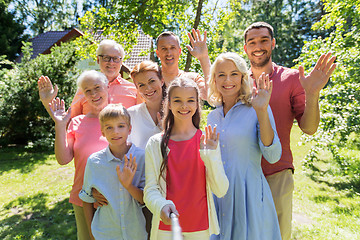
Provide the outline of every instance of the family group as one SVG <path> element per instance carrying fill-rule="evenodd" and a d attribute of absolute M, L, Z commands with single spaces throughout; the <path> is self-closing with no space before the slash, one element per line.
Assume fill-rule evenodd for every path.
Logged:
<path fill-rule="evenodd" d="M 236 53 L 221 53 L 211 65 L 206 42 L 207 33 L 202 34 L 197 29 L 188 34 L 190 44 L 186 46 L 190 53 L 199 60 L 203 74 L 180 71 L 178 64 L 182 51 L 179 37 L 171 32 L 163 32 L 156 38 L 156 53 L 161 63 L 161 69 L 156 62 L 144 61 L 135 66 L 130 73 L 132 82 L 123 79 L 119 73 L 125 54 L 121 45 L 112 40 L 101 40 L 96 54 L 101 73 L 93 70 L 83 72 L 77 80 L 78 90 L 68 111 L 63 101 L 57 97 L 58 89 L 45 75 L 38 79 L 39 96 L 44 106 L 55 123 L 55 155 L 59 165 L 69 164 L 74 158 L 75 174 L 69 201 L 74 207 L 78 239 L 120 239 L 125 240 L 172 239 L 170 214 L 175 214 L 179 219 L 184 239 L 259 240 L 291 239 L 293 180 L 294 165 L 290 145 L 290 132 L 295 118 L 303 133 L 314 134 L 319 124 L 319 92 L 326 84 L 335 68 L 334 59 L 329 52 L 321 56 L 310 73 L 306 77 L 304 68 L 291 69 L 272 63 L 272 52 L 276 45 L 272 26 L 264 22 L 255 22 L 244 31 L 244 50 L 251 64 L 249 69 L 244 59 Z M 216 108 L 209 113 L 204 133 L 200 130 L 201 104 L 204 100 Z"/>

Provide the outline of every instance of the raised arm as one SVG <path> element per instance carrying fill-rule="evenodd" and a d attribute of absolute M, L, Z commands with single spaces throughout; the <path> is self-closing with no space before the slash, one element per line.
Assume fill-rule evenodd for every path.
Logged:
<path fill-rule="evenodd" d="M 252 105 L 256 112 L 260 128 L 260 134 L 262 143 L 266 146 L 268 146 L 272 144 L 274 137 L 274 132 L 270 122 L 269 115 L 267 109 L 268 108 L 272 90 L 272 85 L 273 87 L 272 81 L 269 80 L 269 75 L 265 75 L 265 73 L 262 73 L 258 80 L 256 85 L 258 88 L 253 90 L 253 94 Z"/>
<path fill-rule="evenodd" d="M 205 30 L 204 33 L 203 39 L 199 30 L 192 29 L 192 34 L 188 33 L 189 40 L 191 45 L 186 46 L 190 53 L 201 62 L 200 63 L 204 75 L 206 90 L 207 88 L 207 82 L 209 81 L 210 77 L 210 69 L 211 65 L 208 53 L 208 50 L 206 42 L 207 37 L 207 33 Z"/>
<path fill-rule="evenodd" d="M 49 78 L 50 77 L 45 76 L 41 76 L 38 81 L 38 86 L 39 96 L 42 103 L 45 108 L 51 117 L 52 116 L 51 114 L 49 105 L 52 101 L 56 97 L 58 92 L 58 88 L 56 84 L 53 88 L 53 86 L 52 83 Z"/>
<path fill-rule="evenodd" d="M 331 53 L 321 55 L 314 68 L 309 75 L 305 76 L 304 73 L 304 69 L 301 65 L 299 68 L 299 79 L 301 84 L 305 91 L 306 100 L 304 112 L 299 123 L 299 127 L 301 128 L 303 132 L 310 135 L 315 133 L 318 127 L 320 119 L 319 102 L 319 97 L 321 89 L 325 86 L 336 67 L 334 63 L 336 56 L 331 57 Z"/>
<path fill-rule="evenodd" d="M 65 111 L 65 104 L 63 100 L 57 98 L 52 100 L 51 104 L 49 106 L 50 115 L 55 122 L 55 155 L 57 160 L 60 165 L 64 165 L 70 162 L 73 158 L 73 150 L 74 138 L 67 138 L 67 134 L 66 131 L 67 125 L 70 120 L 70 111 L 72 110 Z"/>

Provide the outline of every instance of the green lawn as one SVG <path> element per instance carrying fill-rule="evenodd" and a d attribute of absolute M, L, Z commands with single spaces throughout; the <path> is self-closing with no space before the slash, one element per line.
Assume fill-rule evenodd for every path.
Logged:
<path fill-rule="evenodd" d="M 72 207 L 68 201 L 69 194 L 71 187 L 74 168 L 72 163 L 65 166 L 58 165 L 52 153 L 28 153 L 23 149 L 12 148 L 8 149 L 0 149 L 0 239 L 76 239 L 76 230 Z M 298 127 L 294 126 L 292 134 L 292 148 L 294 153 L 296 170 L 295 181 L 293 239 L 360 239 L 360 200 L 359 191 L 350 180 L 345 177 L 339 177 L 332 175 L 334 166 L 324 152 L 324 160 L 317 162 L 317 171 L 311 171 L 303 167 L 301 162 L 311 145 L 298 145 L 301 136 Z M 357 152 L 352 154 L 359 156 Z"/>

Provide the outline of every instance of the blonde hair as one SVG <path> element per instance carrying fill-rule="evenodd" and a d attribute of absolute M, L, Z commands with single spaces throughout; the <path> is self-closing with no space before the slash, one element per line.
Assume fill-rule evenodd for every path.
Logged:
<path fill-rule="evenodd" d="M 252 86 L 253 82 L 248 75 L 248 71 L 245 60 L 236 53 L 229 52 L 227 53 L 223 53 L 218 56 L 215 60 L 211 67 L 210 72 L 210 78 L 208 86 L 209 86 L 208 93 L 208 101 L 210 105 L 215 106 L 219 106 L 223 104 L 223 98 L 216 86 L 215 77 L 216 79 L 215 72 L 218 63 L 222 61 L 229 60 L 233 62 L 238 70 L 241 72 L 242 76 L 241 86 L 237 100 L 237 102 L 240 101 L 245 104 L 251 105 Z"/>
<path fill-rule="evenodd" d="M 126 109 L 121 103 L 117 104 L 108 104 L 99 114 L 99 120 L 101 125 L 103 125 L 105 121 L 112 119 L 120 118 L 120 117 L 124 118 L 126 123 L 130 126 L 131 124 L 131 119 L 130 115 Z"/>
<path fill-rule="evenodd" d="M 81 88 L 82 83 L 88 79 L 88 78 L 95 79 L 93 78 L 98 79 L 106 86 L 108 85 L 108 80 L 104 74 L 95 70 L 86 70 L 79 76 L 77 80 L 77 84 L 78 88 Z"/>
<path fill-rule="evenodd" d="M 124 58 L 125 54 L 125 52 L 123 48 L 120 44 L 113 40 L 107 39 L 101 41 L 96 51 L 96 55 L 98 56 L 102 54 L 102 49 L 106 46 L 108 46 L 113 47 L 119 51 L 122 58 Z"/>

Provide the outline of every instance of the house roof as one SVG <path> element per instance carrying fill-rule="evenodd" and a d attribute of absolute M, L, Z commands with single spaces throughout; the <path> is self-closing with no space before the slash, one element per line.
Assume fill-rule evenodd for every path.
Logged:
<path fill-rule="evenodd" d="M 151 50 L 152 46 L 152 38 L 144 33 L 142 30 L 137 31 L 139 34 L 137 39 L 138 41 L 136 45 L 135 45 L 130 53 L 126 53 L 131 56 L 125 62 L 124 60 L 124 65 L 126 65 L 130 70 L 137 64 L 150 59 Z M 107 36 L 102 35 L 102 31 L 99 31 L 94 34 L 94 39 L 100 42 L 102 40 L 107 39 Z M 142 54 L 142 52 L 146 53 L 147 54 Z"/>
<path fill-rule="evenodd" d="M 135 65 L 142 62 L 142 61 L 149 60 L 150 58 L 151 51 L 149 51 L 152 47 L 152 38 L 144 34 L 142 30 L 140 30 L 139 33 L 137 45 L 132 49 L 131 53 L 127 53 L 130 55 L 130 58 L 125 61 L 124 63 L 132 69 Z M 141 54 L 142 52 L 146 52 L 146 54 Z"/>
<path fill-rule="evenodd" d="M 40 34 L 33 38 L 29 40 L 32 44 L 33 54 L 32 52 L 31 59 L 37 58 L 36 57 L 40 54 L 46 54 L 50 53 L 50 49 L 55 45 L 59 45 L 63 42 L 66 42 L 75 38 L 79 36 L 82 36 L 84 34 L 79 30 L 73 27 L 73 29 L 62 31 L 50 31 Z M 16 62 L 20 62 L 23 55 L 22 52 Z"/>
<path fill-rule="evenodd" d="M 50 53 L 50 49 L 55 45 L 59 45 L 63 42 L 66 42 L 84 34 L 79 30 L 74 28 L 70 30 L 60 31 L 51 31 L 43 33 L 29 40 L 32 44 L 33 52 L 31 59 L 36 58 L 40 54 L 46 54 Z M 123 65 L 130 71 L 137 64 L 145 60 L 150 60 L 150 51 L 149 51 L 152 47 L 152 38 L 147 35 L 145 35 L 143 31 L 139 29 L 138 41 L 137 45 L 135 45 L 130 53 L 126 53 L 131 56 L 125 61 Z M 94 39 L 100 41 L 107 38 L 102 35 L 102 31 L 99 31 L 94 35 Z M 20 62 L 23 55 L 22 52 L 17 61 Z M 146 51 L 146 54 L 141 54 L 141 53 Z"/>

